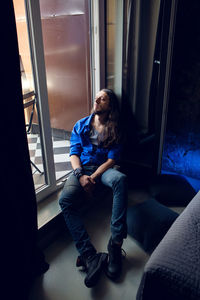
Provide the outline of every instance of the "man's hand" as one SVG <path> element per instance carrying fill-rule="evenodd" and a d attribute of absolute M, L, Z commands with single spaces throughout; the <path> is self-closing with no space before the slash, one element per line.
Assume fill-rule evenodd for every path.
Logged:
<path fill-rule="evenodd" d="M 87 194 L 92 194 L 92 192 L 94 188 L 96 183 L 94 179 L 91 178 L 91 176 L 85 175 L 84 175 L 80 177 L 79 180 L 79 181 L 85 192 L 89 193 Z"/>

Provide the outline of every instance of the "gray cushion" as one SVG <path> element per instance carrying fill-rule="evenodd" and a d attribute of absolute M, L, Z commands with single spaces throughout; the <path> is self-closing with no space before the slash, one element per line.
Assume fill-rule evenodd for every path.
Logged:
<path fill-rule="evenodd" d="M 161 240 L 168 230 L 176 218 L 177 218 L 178 214 L 165 206 L 161 204 L 154 199 L 150 198 L 144 202 L 133 206 L 128 207 L 127 214 L 127 220 L 128 234 L 136 240 L 139 244 L 147 253 L 151 253 L 155 248 Z"/>

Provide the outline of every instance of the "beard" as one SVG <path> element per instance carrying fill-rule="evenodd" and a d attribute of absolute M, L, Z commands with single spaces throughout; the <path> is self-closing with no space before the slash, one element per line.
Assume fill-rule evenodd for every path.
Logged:
<path fill-rule="evenodd" d="M 103 115 L 108 115 L 110 113 L 110 109 L 105 109 L 99 108 L 101 109 L 95 109 L 97 110 L 93 109 L 93 113 L 96 115 L 100 115 L 98 116 Z"/>
<path fill-rule="evenodd" d="M 94 111 L 94 114 L 97 115 L 101 115 L 109 112 L 106 110 L 100 110 L 98 111 Z"/>

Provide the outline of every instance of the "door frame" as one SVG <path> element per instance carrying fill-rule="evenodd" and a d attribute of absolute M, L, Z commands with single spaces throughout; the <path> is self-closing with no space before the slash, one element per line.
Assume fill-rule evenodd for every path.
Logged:
<path fill-rule="evenodd" d="M 174 39 L 175 31 L 176 15 L 178 0 L 167 1 L 167 0 L 163 0 L 162 7 L 163 11 L 162 24 L 161 45 L 160 57 L 158 58 L 159 62 L 159 77 L 157 90 L 156 103 L 156 109 L 155 116 L 156 114 L 155 137 L 155 152 L 153 166 L 156 174 L 160 174 L 162 165 L 162 161 L 163 147 L 166 128 L 168 107 L 169 94 L 170 90 L 170 83 L 172 63 L 172 59 Z"/>
<path fill-rule="evenodd" d="M 35 92 L 37 101 L 38 117 L 41 139 L 41 147 L 44 169 L 45 183 L 42 187 L 37 189 L 36 193 L 37 201 L 41 200 L 51 193 L 55 191 L 57 187 L 56 183 L 55 170 L 53 151 L 52 135 L 51 134 L 50 118 L 48 100 L 48 96 L 46 78 L 46 74 L 44 52 L 40 9 L 39 0 L 25 0 L 25 4 L 29 39 L 30 48 L 32 65 L 35 88 Z"/>

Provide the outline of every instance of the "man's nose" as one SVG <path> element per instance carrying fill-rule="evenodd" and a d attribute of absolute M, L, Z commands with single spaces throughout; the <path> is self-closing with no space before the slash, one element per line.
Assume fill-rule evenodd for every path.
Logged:
<path fill-rule="evenodd" d="M 100 98 L 96 98 L 95 102 L 98 104 L 100 102 Z"/>

